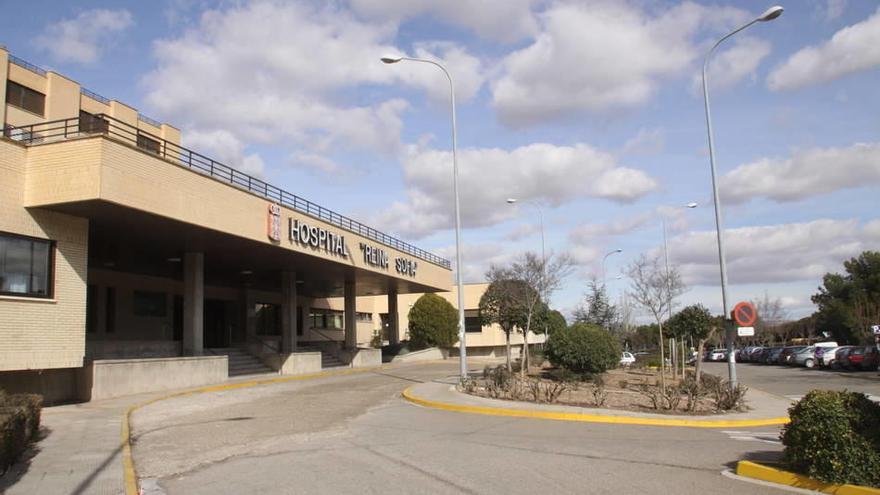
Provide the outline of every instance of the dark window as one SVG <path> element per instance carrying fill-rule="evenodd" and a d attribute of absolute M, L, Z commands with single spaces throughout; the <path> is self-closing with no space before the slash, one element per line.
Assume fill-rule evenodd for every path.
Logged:
<path fill-rule="evenodd" d="M 85 111 L 80 111 L 79 118 L 79 131 L 85 133 L 108 133 L 108 121 Z"/>
<path fill-rule="evenodd" d="M 370 313 L 361 312 L 357 312 L 356 317 L 358 322 L 367 322 L 372 323 L 372 314 Z"/>
<path fill-rule="evenodd" d="M 297 335 L 302 336 L 304 331 L 304 314 L 303 307 L 299 306 L 297 308 Z"/>
<path fill-rule="evenodd" d="M 161 317 L 165 317 L 167 313 L 167 301 L 166 294 L 161 292 L 152 292 L 135 290 L 133 293 L 133 302 L 132 307 L 134 316 Z"/>
<path fill-rule="evenodd" d="M 140 148 L 152 153 L 159 154 L 160 152 L 160 142 L 145 135 L 138 132 L 137 139 L 137 146 Z"/>
<path fill-rule="evenodd" d="M 9 104 L 27 111 L 43 116 L 45 108 L 45 95 L 15 82 L 11 81 L 7 81 L 7 87 L 6 100 Z"/>
<path fill-rule="evenodd" d="M 183 297 L 179 295 L 175 295 L 173 298 L 173 314 L 172 318 L 173 330 L 173 340 L 178 341 L 182 341 L 183 329 Z"/>
<path fill-rule="evenodd" d="M 280 315 L 280 305 L 264 303 L 258 303 L 255 305 L 256 327 L 257 335 L 272 335 L 274 336 L 281 335 Z"/>
<path fill-rule="evenodd" d="M 114 287 L 106 287 L 105 314 L 105 333 L 114 333 L 116 325 L 116 292 Z"/>
<path fill-rule="evenodd" d="M 324 309 L 313 309 L 310 315 L 312 322 L 311 328 L 324 329 L 344 329 L 344 312 Z"/>
<path fill-rule="evenodd" d="M 97 286 L 90 284 L 87 287 L 86 312 L 86 329 L 87 333 L 95 333 L 97 325 Z"/>
<path fill-rule="evenodd" d="M 482 322 L 478 311 L 470 310 L 465 310 L 465 331 L 471 333 L 478 333 L 482 332 Z"/>
<path fill-rule="evenodd" d="M 9 234 L 0 233 L 0 294 L 48 298 L 52 296 L 53 284 L 54 247 L 51 241 L 30 238 Z"/>

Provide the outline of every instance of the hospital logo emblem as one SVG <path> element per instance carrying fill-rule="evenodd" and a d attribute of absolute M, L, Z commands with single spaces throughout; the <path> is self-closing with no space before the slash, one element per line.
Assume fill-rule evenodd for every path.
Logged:
<path fill-rule="evenodd" d="M 267 214 L 267 237 L 274 242 L 280 242 L 281 238 L 281 210 L 279 206 L 275 204 L 269 204 Z"/>

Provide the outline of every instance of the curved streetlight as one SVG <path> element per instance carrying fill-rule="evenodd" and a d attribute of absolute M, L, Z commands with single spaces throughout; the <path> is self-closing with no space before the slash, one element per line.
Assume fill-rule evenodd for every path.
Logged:
<path fill-rule="evenodd" d="M 605 287 L 606 277 L 605 263 L 606 259 L 610 256 L 614 254 L 621 253 L 622 249 L 618 248 L 605 254 L 602 261 L 603 288 L 604 291 Z"/>
<path fill-rule="evenodd" d="M 392 64 L 404 61 L 409 61 L 426 63 L 436 66 L 444 73 L 448 80 L 450 88 L 451 121 L 452 129 L 453 178 L 454 194 L 455 226 L 457 296 L 459 319 L 460 366 L 460 378 L 463 382 L 467 377 L 466 335 L 465 328 L 463 285 L 461 250 L 461 232 L 459 187 L 457 155 L 456 121 L 454 83 L 452 76 L 444 66 L 432 60 L 401 56 L 385 56 L 380 59 L 384 64 Z"/>
<path fill-rule="evenodd" d="M 721 213 L 716 175 L 716 164 L 714 150 L 714 143 L 711 119 L 708 87 L 707 82 L 707 68 L 711 57 L 715 50 L 722 42 L 758 22 L 766 22 L 778 18 L 784 11 L 783 7 L 777 5 L 770 8 L 756 18 L 731 32 L 716 42 L 706 55 L 702 69 L 702 86 L 703 90 L 709 148 L 717 238 L 722 295 L 722 314 L 726 321 L 728 317 L 727 277 L 723 237 Z M 735 340 L 731 326 L 727 325 L 729 357 L 728 362 L 729 380 L 731 387 L 735 387 L 737 383 L 734 348 Z"/>
<path fill-rule="evenodd" d="M 542 205 L 536 201 L 527 201 L 526 203 L 536 208 L 539 214 L 540 227 L 541 237 L 542 259 L 542 263 L 546 263 L 545 240 L 544 222 L 543 209 Z M 519 199 L 513 198 L 506 199 L 506 203 L 513 205 L 517 203 Z"/>

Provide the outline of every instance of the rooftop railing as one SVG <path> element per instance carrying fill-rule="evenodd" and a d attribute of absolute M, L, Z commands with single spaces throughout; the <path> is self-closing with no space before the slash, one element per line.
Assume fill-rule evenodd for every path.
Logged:
<path fill-rule="evenodd" d="M 140 130 L 136 127 L 103 114 L 66 119 L 19 127 L 7 126 L 3 132 L 4 136 L 27 145 L 43 144 L 78 137 L 100 134 L 138 148 L 143 152 L 150 153 L 232 186 L 326 222 L 444 268 L 451 269 L 450 261 L 414 246 L 268 183 L 193 151 L 149 133 Z"/>
<path fill-rule="evenodd" d="M 144 122 L 153 126 L 159 128 L 161 127 L 161 123 L 158 121 L 154 119 L 148 117 L 142 114 L 138 114 L 138 120 Z"/>
<path fill-rule="evenodd" d="M 42 76 L 48 75 L 46 70 L 38 66 L 10 54 L 9 59 L 10 62 Z"/>
<path fill-rule="evenodd" d="M 110 105 L 110 99 L 89 90 L 85 88 L 81 87 L 80 93 L 96 101 L 98 101 L 107 105 Z"/>

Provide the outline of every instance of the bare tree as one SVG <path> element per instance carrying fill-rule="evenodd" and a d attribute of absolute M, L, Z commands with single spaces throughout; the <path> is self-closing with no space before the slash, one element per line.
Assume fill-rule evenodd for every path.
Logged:
<path fill-rule="evenodd" d="M 507 267 L 491 266 L 486 275 L 487 280 L 491 283 L 514 280 L 522 283 L 508 283 L 503 285 L 509 292 L 506 296 L 517 306 L 524 317 L 520 327 L 524 339 L 521 372 L 524 377 L 529 364 L 528 345 L 528 337 L 537 312 L 548 299 L 561 285 L 563 279 L 571 272 L 573 265 L 571 258 L 566 255 L 550 255 L 543 259 L 534 253 L 526 252 Z"/>
<path fill-rule="evenodd" d="M 654 318 L 659 328 L 659 343 L 661 363 L 661 388 L 665 393 L 665 362 L 663 334 L 663 317 L 669 309 L 671 301 L 684 292 L 684 286 L 676 265 L 670 266 L 668 271 L 662 267 L 658 257 L 649 258 L 643 253 L 639 258 L 631 263 L 627 269 L 627 273 L 631 281 L 631 290 L 630 294 L 634 301 L 649 311 Z"/>
<path fill-rule="evenodd" d="M 780 335 L 783 325 L 787 320 L 788 316 L 780 298 L 772 298 L 765 292 L 763 299 L 753 300 L 752 303 L 756 306 L 758 319 L 755 324 L 756 336 L 761 336 L 764 338 L 769 338 L 774 343 L 777 337 L 782 337 L 782 341 L 786 340 L 784 335 Z"/>

